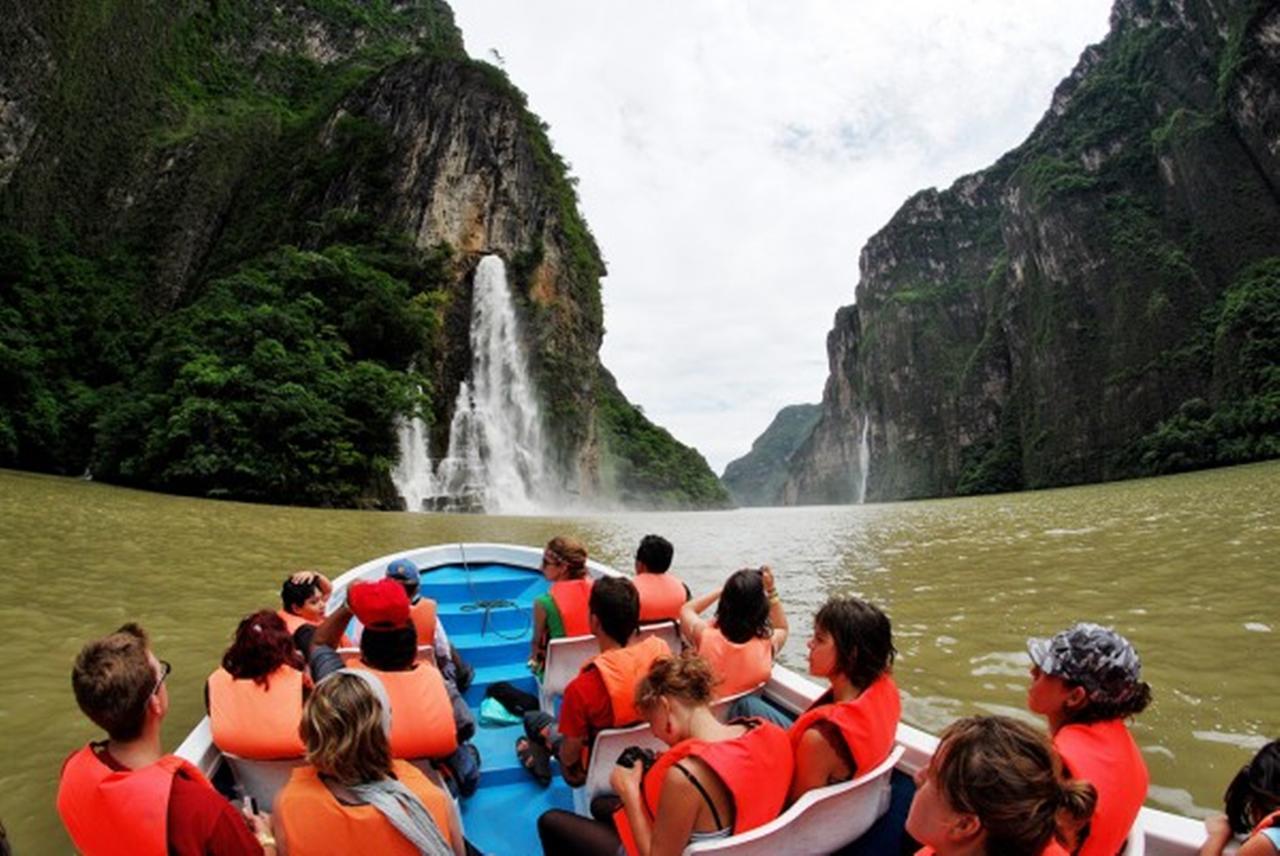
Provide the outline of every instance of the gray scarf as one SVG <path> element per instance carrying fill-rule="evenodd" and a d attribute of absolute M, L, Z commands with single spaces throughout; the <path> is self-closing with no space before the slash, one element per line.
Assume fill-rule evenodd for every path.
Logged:
<path fill-rule="evenodd" d="M 422 802 L 411 790 L 398 780 L 388 778 L 351 786 L 344 786 L 334 782 L 325 782 L 336 795 L 348 802 L 370 805 L 378 811 L 424 856 L 452 856 L 453 850 Z M 384 686 L 376 676 L 365 670 L 343 668 L 338 673 L 353 674 L 364 680 L 378 699 L 383 711 L 382 724 L 385 732 L 390 736 L 391 708 Z"/>

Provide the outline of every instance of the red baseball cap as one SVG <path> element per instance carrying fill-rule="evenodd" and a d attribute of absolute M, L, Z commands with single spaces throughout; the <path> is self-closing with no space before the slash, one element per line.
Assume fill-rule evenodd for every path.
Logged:
<path fill-rule="evenodd" d="M 394 579 L 383 579 L 375 582 L 361 582 L 352 584 L 348 592 L 348 602 L 354 614 L 364 626 L 391 629 L 407 626 L 410 619 L 410 603 L 403 586 Z"/>

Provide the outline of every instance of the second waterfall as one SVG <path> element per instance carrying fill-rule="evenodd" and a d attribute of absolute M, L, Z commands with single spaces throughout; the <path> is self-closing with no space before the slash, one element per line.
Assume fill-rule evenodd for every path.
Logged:
<path fill-rule="evenodd" d="M 471 369 L 467 379 L 460 384 L 450 425 L 447 454 L 442 458 L 416 467 L 419 462 L 402 460 L 395 474 L 396 485 L 410 510 L 479 511 L 503 513 L 530 513 L 545 508 L 552 488 L 537 397 L 533 387 L 502 259 L 492 255 L 481 258 L 474 277 L 470 325 Z M 402 442 L 402 454 L 430 455 L 429 449 Z M 404 424 L 401 433 L 414 431 L 414 424 Z"/>

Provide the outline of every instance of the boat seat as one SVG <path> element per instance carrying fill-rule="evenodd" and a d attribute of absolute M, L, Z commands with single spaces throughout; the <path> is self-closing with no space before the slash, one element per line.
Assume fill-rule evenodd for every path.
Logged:
<path fill-rule="evenodd" d="M 553 638 L 548 643 L 543 677 L 539 687 L 540 709 L 555 715 L 555 699 L 562 695 L 569 682 L 576 677 L 586 663 L 600 653 L 599 644 L 593 635 Z M 663 639 L 674 654 L 679 654 L 684 646 L 677 625 L 669 620 L 640 626 L 637 632 L 642 639 L 653 635 Z"/>
<path fill-rule="evenodd" d="M 767 682 L 761 682 L 760 684 L 748 689 L 713 701 L 710 707 L 717 720 L 723 722 L 727 719 L 729 710 L 733 703 L 742 698 L 761 692 Z"/>
<path fill-rule="evenodd" d="M 253 797 L 261 811 L 269 812 L 273 810 L 274 798 L 287 782 L 293 770 L 307 763 L 304 757 L 270 760 L 247 759 L 224 752 L 222 757 L 227 761 L 243 795 Z"/>
<path fill-rule="evenodd" d="M 601 730 L 596 736 L 591 747 L 586 781 L 582 787 L 573 789 L 575 813 L 590 817 L 590 803 L 597 796 L 613 792 L 609 780 L 617 759 L 627 747 L 636 746 L 652 749 L 656 752 L 664 751 L 669 747 L 654 735 L 648 723 L 642 723 L 634 726 Z"/>
<path fill-rule="evenodd" d="M 729 838 L 692 844 L 684 850 L 684 854 L 732 854 L 736 856 L 775 856 L 780 853 L 793 854 L 826 854 L 840 849 L 860 837 L 888 810 L 890 801 L 890 775 L 905 750 L 897 745 L 887 759 L 869 772 L 850 781 L 815 789 L 802 795 L 799 800 L 772 822 Z"/>

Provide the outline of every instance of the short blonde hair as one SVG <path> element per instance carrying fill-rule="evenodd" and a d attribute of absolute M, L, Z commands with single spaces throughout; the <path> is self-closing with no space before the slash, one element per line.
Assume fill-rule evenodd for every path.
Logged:
<path fill-rule="evenodd" d="M 568 568 L 570 577 L 577 578 L 585 576 L 588 551 L 584 544 L 576 539 L 566 536 L 557 536 L 549 541 L 545 550 L 560 558 Z"/>
<path fill-rule="evenodd" d="M 157 675 L 148 657 L 148 638 L 140 626 L 130 623 L 109 635 L 85 644 L 73 665 L 72 684 L 76 699 L 82 711 L 114 740 L 129 741 L 139 738 L 144 725 L 146 705 L 158 687 Z"/>
<path fill-rule="evenodd" d="M 391 755 L 388 738 L 385 731 L 382 705 L 367 682 L 359 676 L 345 673 L 336 673 L 322 680 L 312 692 L 305 707 L 299 730 L 307 751 L 307 761 L 321 773 L 349 786 L 387 778 L 391 770 Z"/>

